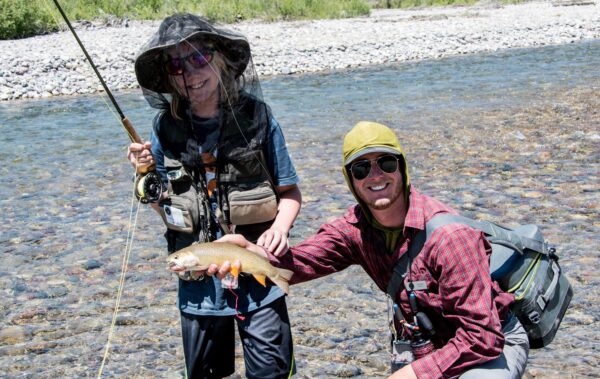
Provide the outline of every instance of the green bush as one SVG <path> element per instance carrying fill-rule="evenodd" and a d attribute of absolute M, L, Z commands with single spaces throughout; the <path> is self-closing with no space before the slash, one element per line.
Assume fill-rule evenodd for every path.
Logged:
<path fill-rule="evenodd" d="M 369 14 L 370 7 L 366 0 L 264 0 L 260 1 L 250 0 L 225 1 L 221 0 L 207 0 L 201 2 L 198 7 L 198 12 L 210 19 L 225 22 L 231 22 L 250 19 L 260 19 L 268 21 L 304 19 L 317 19 L 351 17 Z"/>
<path fill-rule="evenodd" d="M 189 12 L 203 15 L 211 20 L 230 23 L 241 20 L 258 19 L 267 21 L 303 19 L 320 19 L 352 17 L 369 14 L 372 3 L 377 7 L 407 7 L 474 3 L 476 0 L 58 0 L 71 21 L 82 20 L 93 20 L 113 18 L 148 19 L 161 19 L 176 12 Z M 26 37 L 58 30 L 64 23 L 52 0 L 0 0 L 0 39 L 10 39 Z M 502 2 L 517 2 L 520 0 L 498 0 Z"/>
<path fill-rule="evenodd" d="M 150 19 L 161 19 L 176 12 L 189 12 L 203 15 L 211 20 L 230 23 L 241 20 L 260 19 L 267 21 L 303 19 L 319 19 L 353 17 L 370 14 L 371 3 L 380 8 L 391 8 L 461 4 L 472 4 L 477 0 L 58 0 L 71 21 L 82 20 L 93 20 L 113 18 Z M 0 39 L 9 39 L 22 38 L 55 31 L 65 25 L 52 0 L 0 0 Z M 507 3 L 517 3 L 521 0 L 498 0 Z"/>
<path fill-rule="evenodd" d="M 213 21 L 232 22 L 251 19 L 274 20 L 315 19 L 350 17 L 368 14 L 371 8 L 366 0 L 200 0 L 60 0 L 59 3 L 71 21 L 107 19 L 112 17 L 138 19 L 161 19 L 176 12 L 189 12 L 203 15 Z M 32 1 L 16 0 L 0 0 L 1 11 L 0 18 L 0 39 L 20 38 L 55 31 L 64 23 L 52 0 L 36 0 Z"/>
<path fill-rule="evenodd" d="M 39 4 L 33 4 L 32 2 L 20 0 L 0 0 L 0 39 L 16 39 L 58 30 L 58 26 L 56 22 L 45 6 L 40 7 Z"/>

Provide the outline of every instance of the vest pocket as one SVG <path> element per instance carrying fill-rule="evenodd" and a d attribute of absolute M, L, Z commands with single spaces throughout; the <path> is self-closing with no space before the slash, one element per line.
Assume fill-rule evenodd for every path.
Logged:
<path fill-rule="evenodd" d="M 196 220 L 198 220 L 199 214 L 198 192 L 196 188 L 193 184 L 191 175 L 181 165 L 177 165 L 177 161 L 165 159 L 167 170 L 167 176 L 169 180 L 168 191 L 169 198 L 160 203 L 160 213 L 163 220 L 168 229 L 185 233 L 193 233 L 196 228 Z"/>
<path fill-rule="evenodd" d="M 183 197 L 177 196 L 173 196 L 165 200 L 160 205 L 160 214 L 167 228 L 176 231 L 187 233 L 191 233 L 194 231 L 193 212 L 192 210 L 193 206 L 193 202 Z"/>
<path fill-rule="evenodd" d="M 277 216 L 278 207 L 277 196 L 268 181 L 264 181 L 252 186 L 239 186 L 231 187 L 228 192 L 227 197 L 229 205 L 229 212 L 230 222 L 235 225 L 246 225 L 267 222 L 272 220 Z"/>

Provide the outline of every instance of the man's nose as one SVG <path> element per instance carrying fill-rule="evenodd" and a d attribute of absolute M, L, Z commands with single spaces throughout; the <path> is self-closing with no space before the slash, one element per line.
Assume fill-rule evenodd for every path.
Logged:
<path fill-rule="evenodd" d="M 371 177 L 371 176 L 375 177 L 383 175 L 384 173 L 380 168 L 376 161 L 371 161 L 371 168 L 367 177 Z"/>

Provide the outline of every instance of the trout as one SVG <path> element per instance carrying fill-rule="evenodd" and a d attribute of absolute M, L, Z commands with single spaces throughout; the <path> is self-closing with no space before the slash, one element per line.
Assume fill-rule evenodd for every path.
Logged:
<path fill-rule="evenodd" d="M 259 256 L 246 249 L 231 243 L 222 243 L 211 242 L 207 243 L 197 243 L 177 251 L 167 257 L 168 269 L 173 272 L 192 271 L 202 271 L 207 269 L 209 265 L 213 263 L 219 265 L 226 261 L 233 263 L 236 259 L 241 262 L 241 271 L 250 274 L 260 283 L 264 286 L 266 286 L 265 278 L 267 277 L 287 294 L 289 289 L 288 282 L 293 274 L 292 271 L 272 266 L 267 259 Z M 231 274 L 236 277 L 240 274 L 236 269 L 232 267 Z"/>

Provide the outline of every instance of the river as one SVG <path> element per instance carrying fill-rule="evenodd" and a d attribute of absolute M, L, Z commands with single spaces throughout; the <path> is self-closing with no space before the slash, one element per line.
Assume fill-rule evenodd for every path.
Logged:
<path fill-rule="evenodd" d="M 600 377 L 597 355 L 600 347 L 600 276 L 598 272 L 600 209 L 600 40 L 575 44 L 531 49 L 516 49 L 490 54 L 465 56 L 332 73 L 266 78 L 262 80 L 263 93 L 282 127 L 301 181 L 304 205 L 290 238 L 296 243 L 331 217 L 339 216 L 353 202 L 340 173 L 342 136 L 359 120 L 377 120 L 396 129 L 408 156 L 412 183 L 423 192 L 437 197 L 469 216 L 493 220 L 511 226 L 536 222 L 557 250 L 576 295 L 551 346 L 531 352 L 527 377 Z M 0 256 L 0 376 L 25 378 L 96 377 L 107 341 L 120 278 L 131 209 L 132 171 L 125 159 L 127 138 L 104 97 L 92 96 L 0 103 L 0 201 L 1 207 Z M 292 288 L 288 301 L 295 343 L 298 378 L 384 377 L 388 369 L 386 305 L 384 297 L 359 267 Z M 184 367 L 176 305 L 176 279 L 165 270 L 163 227 L 150 209 L 140 208 L 119 311 L 103 376 L 182 378 Z M 153 113 L 138 91 L 115 93 L 116 99 L 142 136 L 148 137 Z M 237 376 L 244 374 L 238 345 Z"/>

